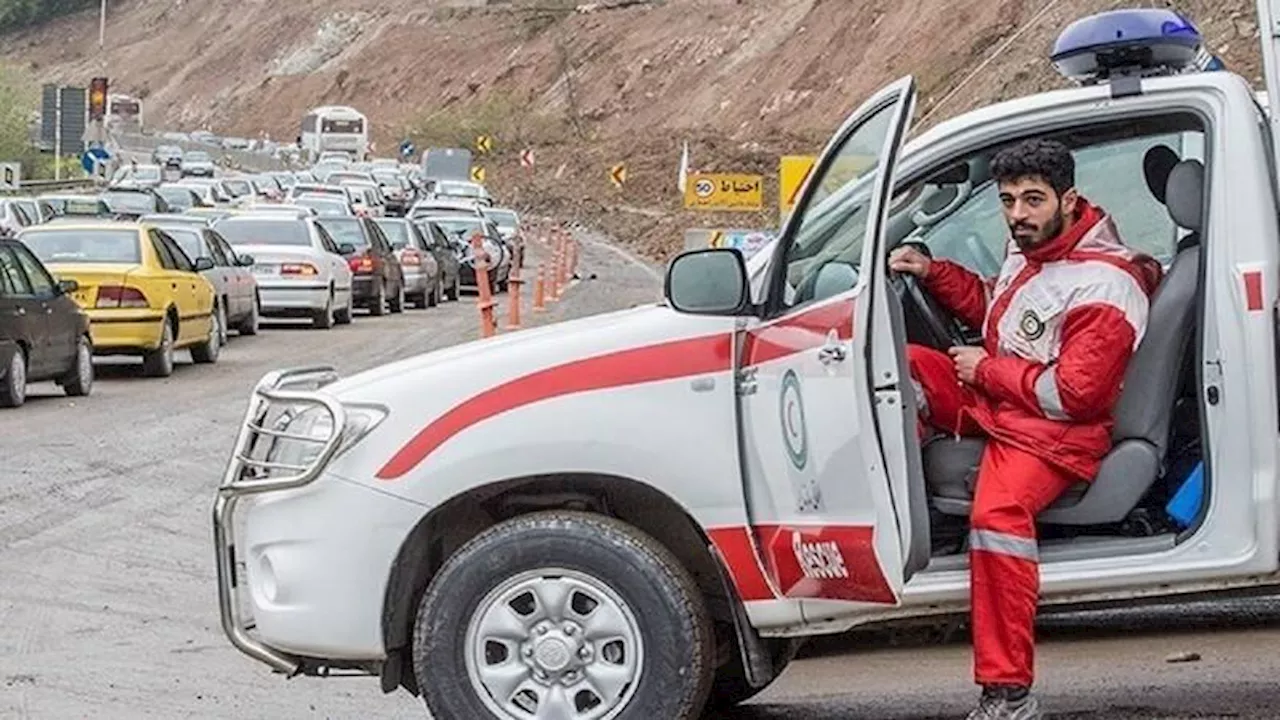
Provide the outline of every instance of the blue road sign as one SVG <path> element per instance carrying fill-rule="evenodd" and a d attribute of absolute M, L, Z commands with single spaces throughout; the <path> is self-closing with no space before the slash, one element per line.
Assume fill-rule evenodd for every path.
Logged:
<path fill-rule="evenodd" d="M 415 153 L 416 149 L 414 144 L 411 140 L 405 139 L 400 146 L 401 155 L 405 157 L 410 157 Z"/>
<path fill-rule="evenodd" d="M 101 146 L 96 146 L 91 148 L 82 154 L 81 165 L 87 173 L 94 173 L 98 164 L 110 160 L 111 156 L 110 152 Z"/>

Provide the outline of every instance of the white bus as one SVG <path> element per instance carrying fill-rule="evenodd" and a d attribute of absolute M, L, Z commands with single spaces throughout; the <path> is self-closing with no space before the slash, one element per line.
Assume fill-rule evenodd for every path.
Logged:
<path fill-rule="evenodd" d="M 368 122 L 366 116 L 353 108 L 345 106 L 322 106 L 311 110 L 303 118 L 300 138 L 302 149 L 310 161 L 315 162 L 325 151 L 340 151 L 346 153 L 355 161 L 364 161 L 369 154 Z"/>
<path fill-rule="evenodd" d="M 141 99 L 126 94 L 110 93 L 107 99 L 106 113 L 108 125 L 116 132 L 141 133 L 143 129 L 143 104 Z"/>

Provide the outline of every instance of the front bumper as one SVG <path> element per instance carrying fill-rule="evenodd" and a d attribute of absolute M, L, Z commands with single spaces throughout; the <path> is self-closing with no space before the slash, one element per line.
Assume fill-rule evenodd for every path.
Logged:
<path fill-rule="evenodd" d="M 421 517 L 424 509 L 412 503 L 328 474 L 326 468 L 340 451 L 348 425 L 348 408 L 319 389 L 337 377 L 331 368 L 319 367 L 271 373 L 256 386 L 213 508 L 213 519 L 220 613 L 223 630 L 237 650 L 291 676 L 323 666 L 369 670 L 385 657 L 381 624 L 385 587 L 401 543 Z M 333 425 L 324 437 L 293 435 L 274 426 L 272 416 L 285 406 L 310 407 L 327 414 Z M 267 461 L 263 446 L 279 440 L 319 444 L 319 453 L 303 466 Z"/>

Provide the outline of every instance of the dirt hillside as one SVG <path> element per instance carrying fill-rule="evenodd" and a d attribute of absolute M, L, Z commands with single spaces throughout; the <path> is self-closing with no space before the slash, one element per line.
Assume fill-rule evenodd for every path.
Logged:
<path fill-rule="evenodd" d="M 908 72 L 917 76 L 921 97 L 917 124 L 1059 84 L 1046 58 L 1053 39 L 1072 19 L 1094 11 L 1166 3 L 1093 0 L 605 0 L 598 2 L 487 0 L 113 0 L 106 28 L 107 50 L 98 54 L 96 12 L 73 16 L 6 38 L 0 57 L 29 67 L 42 81 L 85 82 L 105 66 L 115 88 L 145 96 L 148 127 L 170 129 L 208 127 L 217 133 L 292 139 L 307 107 L 331 103 L 352 104 L 372 116 L 380 154 L 389 154 L 406 135 L 424 145 L 467 143 L 479 132 L 496 138 L 496 155 L 484 160 L 490 186 L 514 204 L 575 217 L 602 226 L 658 260 L 679 246 L 682 229 L 695 226 L 771 227 L 777 214 L 684 214 L 674 185 L 681 143 L 689 140 L 694 169 L 776 173 L 779 154 L 815 151 L 849 109 L 882 84 Z M 1176 6 L 1191 17 L 1233 69 L 1259 82 L 1258 39 L 1251 0 L 1185 0 Z M 628 165 L 629 181 L 621 192 L 607 182 L 607 167 L 621 161 Z M 534 147 L 536 166 L 531 173 L 519 169 L 519 152 Z M 776 207 L 773 179 L 766 184 L 766 207 Z"/>

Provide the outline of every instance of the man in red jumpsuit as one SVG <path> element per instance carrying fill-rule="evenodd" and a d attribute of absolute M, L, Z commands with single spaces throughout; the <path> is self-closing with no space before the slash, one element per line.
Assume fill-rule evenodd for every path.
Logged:
<path fill-rule="evenodd" d="M 983 347 L 953 347 L 946 352 L 914 345 L 908 347 L 910 370 L 922 397 L 921 423 L 946 434 L 987 436 L 970 519 L 971 598 L 975 680 L 983 687 L 982 699 L 969 720 L 1029 720 L 1042 717 L 1037 700 L 1030 693 L 1034 672 L 1034 623 L 1040 586 L 1035 518 L 1074 483 L 1092 480 L 1111 443 L 1112 412 L 1119 395 L 1127 363 L 1145 332 L 1150 296 L 1160 279 L 1160 264 L 1123 246 L 1112 218 L 1076 191 L 1074 161 L 1067 146 L 1047 140 L 1029 140 L 997 152 L 990 164 L 1013 240 L 998 277 L 990 283 L 949 260 L 933 260 L 912 247 L 899 248 L 891 257 L 890 269 L 917 276 L 925 289 L 967 326 L 983 329 Z"/>

